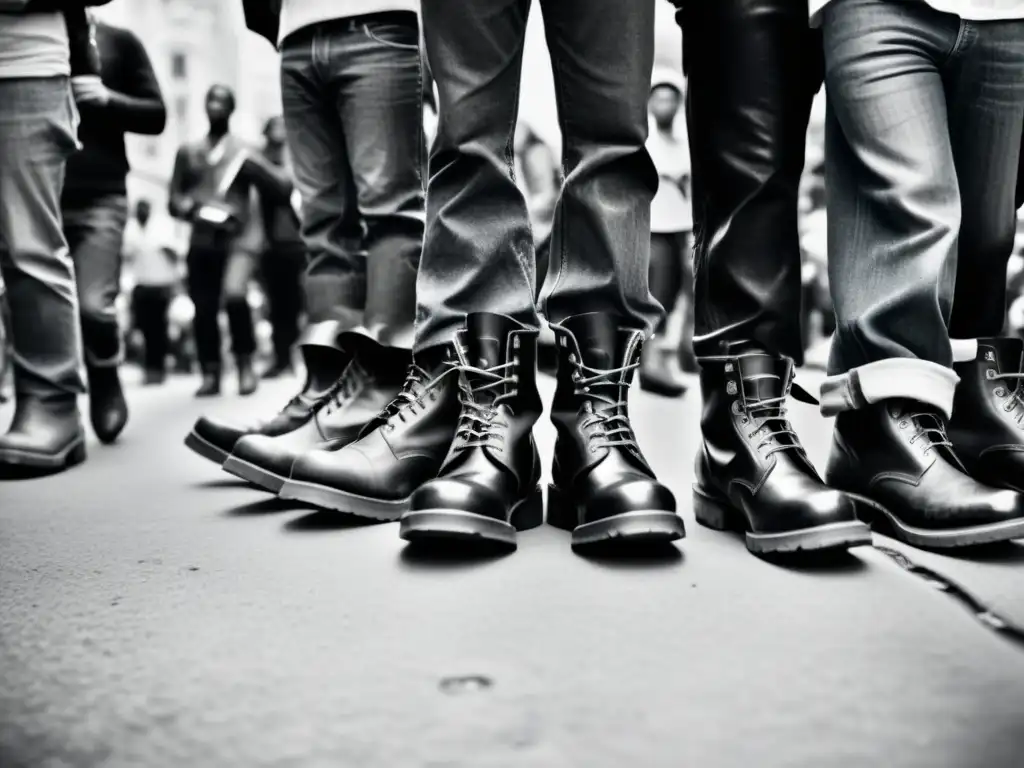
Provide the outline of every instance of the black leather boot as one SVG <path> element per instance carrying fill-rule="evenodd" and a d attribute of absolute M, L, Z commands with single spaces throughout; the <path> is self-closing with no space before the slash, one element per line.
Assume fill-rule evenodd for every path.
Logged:
<path fill-rule="evenodd" d="M 1024 538 L 1024 496 L 1010 490 L 991 488 L 968 476 L 950 448 L 943 417 L 928 406 L 908 400 L 890 400 L 837 415 L 826 478 L 829 485 L 866 499 L 877 520 L 883 517 L 893 536 L 909 544 L 929 548 L 948 548 Z"/>
<path fill-rule="evenodd" d="M 238 440 L 222 467 L 227 472 L 274 493 L 278 493 L 289 478 L 294 460 L 316 448 L 329 451 L 338 450 L 352 442 L 395 396 L 400 389 L 410 354 L 402 350 L 386 350 L 370 343 L 373 351 L 362 349 L 354 354 L 352 360 L 330 392 L 313 410 L 312 418 L 295 430 L 276 436 L 261 434 L 244 436 Z"/>
<path fill-rule="evenodd" d="M 338 325 L 333 323 L 323 323 L 306 335 L 302 350 L 306 361 L 307 377 L 302 390 L 272 417 L 241 424 L 234 424 L 203 416 L 198 420 L 185 440 L 185 445 L 200 455 L 220 465 L 227 459 L 234 446 L 242 436 L 252 434 L 281 435 L 299 428 L 312 418 L 314 410 L 323 402 L 350 362 L 351 356 L 337 346 Z"/>
<path fill-rule="evenodd" d="M 1024 492 L 1024 374 L 1024 341 L 1018 338 L 978 339 L 978 352 L 976 360 L 954 364 L 954 370 L 961 377 L 954 398 L 953 413 L 947 431 L 953 449 L 970 476 L 986 485 Z"/>
<path fill-rule="evenodd" d="M 687 390 L 686 383 L 680 379 L 669 366 L 668 358 L 652 344 L 644 346 L 640 359 L 639 377 L 641 389 L 661 396 L 677 398 L 685 394 Z"/>
<path fill-rule="evenodd" d="M 651 541 L 672 541 L 685 537 L 683 521 L 676 513 L 676 502 L 670 490 L 658 482 L 639 449 L 628 414 L 628 392 L 641 352 L 644 332 L 619 327 L 617 318 L 605 313 L 589 313 L 568 318 L 560 325 L 551 324 L 558 340 L 557 386 L 550 416 L 557 430 L 551 485 L 548 490 L 548 522 L 555 527 L 571 531 L 573 547 L 610 540 Z"/>
<path fill-rule="evenodd" d="M 200 398 L 219 396 L 221 393 L 221 370 L 219 366 L 204 366 L 202 370 L 200 386 L 195 393 L 195 397 Z"/>
<path fill-rule="evenodd" d="M 16 409 L 11 425 L 7 433 L 0 437 L 0 469 L 36 473 L 49 473 L 62 471 L 84 461 L 86 457 L 85 435 L 75 396 L 43 399 L 21 394 L 16 396 Z"/>
<path fill-rule="evenodd" d="M 247 355 L 239 355 L 236 362 L 238 378 L 239 395 L 244 396 L 248 396 L 252 394 L 257 390 L 258 384 L 258 379 L 254 370 L 251 357 Z"/>
<path fill-rule="evenodd" d="M 281 498 L 295 500 L 373 520 L 395 521 L 408 510 L 411 496 L 422 484 L 435 478 L 450 448 L 460 412 L 456 345 L 442 345 L 417 354 L 400 392 L 366 428 L 358 440 L 336 451 L 313 450 L 297 458 L 291 468 L 291 475 L 278 494 Z"/>
<path fill-rule="evenodd" d="M 732 356 L 700 358 L 703 402 L 701 425 L 703 440 L 697 456 L 694 507 L 697 521 L 713 529 L 744 531 L 748 550 L 757 554 L 781 554 L 844 548 L 871 543 L 870 527 L 858 519 L 856 501 L 826 485 L 820 478 L 788 420 L 785 406 L 793 385 L 793 363 L 791 359 L 755 352 Z"/>
<path fill-rule="evenodd" d="M 128 417 L 128 409 L 119 377 L 119 372 L 117 366 L 101 367 L 88 366 L 87 370 L 89 386 L 90 416 L 94 431 L 101 442 L 108 444 L 114 442 L 126 425 Z"/>
<path fill-rule="evenodd" d="M 540 461 L 531 430 L 542 410 L 536 383 L 537 330 L 526 327 L 506 316 L 487 313 L 468 314 L 466 329 L 460 336 L 462 405 L 452 445 L 437 477 L 412 494 L 408 511 L 401 517 L 400 536 L 409 541 L 443 539 L 516 546 L 516 532 L 539 526 L 543 520 Z"/>

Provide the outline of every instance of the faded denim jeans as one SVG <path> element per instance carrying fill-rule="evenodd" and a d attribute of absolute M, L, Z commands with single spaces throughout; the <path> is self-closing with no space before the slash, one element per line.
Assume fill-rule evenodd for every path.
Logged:
<path fill-rule="evenodd" d="M 1007 263 L 1014 242 L 1015 190 L 1024 116 L 1024 22 L 971 22 L 934 10 L 922 0 L 842 0 L 826 7 L 823 24 L 828 102 L 826 136 L 829 276 L 837 322 L 822 399 L 822 412 L 830 414 L 891 398 L 909 398 L 931 405 L 949 417 L 958 376 L 952 371 L 953 353 L 950 339 L 1001 335 L 1005 320 Z"/>
<path fill-rule="evenodd" d="M 416 349 L 453 340 L 468 313 L 483 311 L 507 315 L 535 328 L 540 322 L 535 302 L 536 262 L 526 202 L 515 181 L 513 138 L 519 105 L 521 69 L 530 0 L 423 0 L 424 42 L 439 94 L 440 120 L 429 163 L 427 226 L 418 285 Z M 541 0 L 563 141 L 564 183 L 555 209 L 549 266 L 540 296 L 542 311 L 553 324 L 577 314 L 600 310 L 620 317 L 623 325 L 654 330 L 663 312 L 649 291 L 650 204 L 659 180 L 645 145 L 648 128 L 647 106 L 654 52 L 654 0 Z"/>
<path fill-rule="evenodd" d="M 359 328 L 385 345 L 408 349 L 412 346 L 416 275 L 422 246 L 424 210 L 423 169 L 424 146 L 419 35 L 415 13 L 390 13 L 334 20 L 302 29 L 285 39 L 282 46 L 281 81 L 288 145 L 303 206 L 301 234 L 309 255 L 303 288 L 310 322 L 340 321 L 345 329 Z"/>
<path fill-rule="evenodd" d="M 0 267 L 9 300 L 16 396 L 45 399 L 73 396 L 86 391 L 82 374 L 83 352 L 74 269 L 62 228 L 60 202 L 66 159 L 79 148 L 76 137 L 77 113 L 67 78 L 0 79 Z"/>

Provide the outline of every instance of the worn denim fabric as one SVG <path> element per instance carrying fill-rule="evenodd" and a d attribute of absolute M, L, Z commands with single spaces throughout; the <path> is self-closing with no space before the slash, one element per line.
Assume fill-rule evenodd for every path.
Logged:
<path fill-rule="evenodd" d="M 75 268 L 86 362 L 93 367 L 117 366 L 122 354 L 116 302 L 120 289 L 123 241 L 128 212 L 127 199 L 124 194 L 113 193 L 78 202 L 65 201 L 62 207 L 64 231 Z"/>
<path fill-rule="evenodd" d="M 349 328 L 360 326 L 384 345 L 411 349 L 415 301 L 415 282 L 422 244 L 424 209 L 423 173 L 424 143 L 421 98 L 421 66 L 416 15 L 402 13 L 343 19 L 309 27 L 288 37 L 282 45 L 281 77 L 285 122 L 297 186 L 302 197 L 302 236 L 310 256 L 303 285 L 310 322 L 337 320 Z"/>
<path fill-rule="evenodd" d="M 687 102 L 694 208 L 695 350 L 698 355 L 721 355 L 731 343 L 752 341 L 772 353 L 803 360 L 801 324 L 802 264 L 797 222 L 799 181 L 804 168 L 806 136 L 813 99 L 822 82 L 821 34 L 809 28 L 807 0 L 705 0 L 686 2 L 677 16 L 684 33 L 684 65 L 688 78 Z"/>
<path fill-rule="evenodd" d="M 890 397 L 913 397 L 949 413 L 955 383 L 950 338 L 1000 335 L 1005 321 L 1007 261 L 1013 247 L 1015 191 L 1024 115 L 1024 22 L 970 22 L 934 10 L 921 0 L 845 0 L 827 6 L 823 19 L 828 110 L 826 130 L 829 278 L 838 323 L 828 366 L 834 403 L 822 405 L 833 412 Z"/>
<path fill-rule="evenodd" d="M 39 78 L 31 79 L 0 79 L 0 271 L 6 284 L 10 308 L 16 394 L 40 398 L 63 397 L 84 392 L 82 340 L 74 268 L 62 228 L 60 202 L 66 159 L 79 148 L 75 132 L 78 118 L 67 78 Z"/>
<path fill-rule="evenodd" d="M 439 95 L 440 119 L 429 162 L 427 226 L 417 291 L 417 349 L 452 340 L 468 313 L 483 311 L 505 314 L 534 327 L 540 322 L 535 302 L 536 264 L 527 208 L 514 177 L 513 137 L 520 96 L 522 58 L 530 0 L 423 0 L 424 41 Z M 621 317 L 624 324 L 653 330 L 663 311 L 649 291 L 650 203 L 659 181 L 645 145 L 648 127 L 647 102 L 653 64 L 655 0 L 540 0 L 551 57 L 563 144 L 565 180 L 555 210 L 548 271 L 540 295 L 541 309 L 553 323 L 582 312 L 605 311 Z"/>

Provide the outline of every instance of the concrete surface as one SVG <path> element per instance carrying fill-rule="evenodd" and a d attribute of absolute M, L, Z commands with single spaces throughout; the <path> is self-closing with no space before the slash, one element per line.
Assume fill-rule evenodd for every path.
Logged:
<path fill-rule="evenodd" d="M 569 550 L 567 535 L 545 527 L 522 536 L 518 553 L 499 559 L 430 558 L 404 549 L 393 525 L 349 527 L 328 514 L 285 506 L 233 480 L 183 447 L 180 440 L 196 416 L 208 409 L 235 416 L 261 412 L 288 399 L 291 382 L 265 386 L 254 399 L 198 403 L 190 397 L 194 381 L 176 379 L 161 390 L 131 389 L 132 421 L 119 446 L 92 445 L 89 463 L 54 479 L 0 483 L 0 767 L 44 768 L 63 766 L 349 766 L 359 768 L 535 766 L 545 768 L 724 766 L 850 766 L 996 768 L 1024 765 L 1024 647 L 990 629 L 960 602 L 878 550 L 864 547 L 841 561 L 787 569 L 750 557 L 739 538 L 702 529 L 693 521 L 688 492 L 697 437 L 697 393 L 677 402 L 635 395 L 636 427 L 652 463 L 679 496 L 689 535 L 675 551 L 654 558 L 582 559 Z M 897 545 L 909 558 L 949 577 L 1002 615 L 1024 621 L 1024 546 L 1013 544 L 964 558 L 930 555 Z M 816 461 L 824 460 L 829 428 L 811 407 L 793 404 L 794 419 Z M 545 420 L 539 429 L 548 457 L 553 431 Z"/>

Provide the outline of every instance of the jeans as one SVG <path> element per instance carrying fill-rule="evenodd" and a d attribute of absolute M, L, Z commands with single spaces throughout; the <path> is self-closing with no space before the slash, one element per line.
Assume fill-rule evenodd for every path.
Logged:
<path fill-rule="evenodd" d="M 530 0 L 423 0 L 424 41 L 439 93 L 440 121 L 430 157 L 426 234 L 418 284 L 416 347 L 420 349 L 453 340 L 468 313 L 482 311 L 508 315 L 527 325 L 537 326 L 535 256 L 526 203 L 514 179 L 513 133 L 518 111 L 522 59 Z M 650 205 L 659 180 L 645 146 L 648 128 L 647 103 L 652 71 L 654 42 L 654 0 L 540 0 L 552 60 L 566 176 L 555 210 L 548 272 L 540 296 L 541 309 L 553 324 L 580 313 L 602 311 L 621 317 L 622 324 L 653 331 L 663 312 L 649 291 Z"/>
<path fill-rule="evenodd" d="M 829 276 L 837 321 L 822 405 L 824 412 L 836 412 L 895 397 L 912 398 L 950 414 L 956 382 L 950 339 L 1000 335 L 1005 322 L 1007 260 L 1013 248 L 1015 191 L 1024 115 L 1024 22 L 967 22 L 917 1 L 845 0 L 827 7 L 823 23 L 828 101 L 826 132 Z"/>
<path fill-rule="evenodd" d="M 174 289 L 168 286 L 135 285 L 132 296 L 132 310 L 135 325 L 141 333 L 144 345 L 143 364 L 146 371 L 165 373 L 169 344 L 168 312 Z"/>
<path fill-rule="evenodd" d="M 60 202 L 66 159 L 79 148 L 76 136 L 77 115 L 67 78 L 42 78 L 34 79 L 0 79 L 0 267 L 6 287 L 10 310 L 16 394 L 44 398 L 61 398 L 85 392 L 85 383 L 82 374 L 83 351 L 74 268 L 62 228 Z"/>
<path fill-rule="evenodd" d="M 255 269 L 255 257 L 251 254 L 228 245 L 221 247 L 198 246 L 194 242 L 187 256 L 188 292 L 195 311 L 193 322 L 197 358 L 203 372 L 214 373 L 220 371 L 222 342 L 219 318 L 222 301 L 227 315 L 233 354 L 238 358 L 250 357 L 256 349 L 252 312 L 247 300 L 248 287 Z"/>
<path fill-rule="evenodd" d="M 300 245 L 271 243 L 262 256 L 261 272 L 269 307 L 269 318 L 272 328 L 272 339 L 276 364 L 285 364 L 290 360 L 291 350 L 299 337 L 299 317 L 303 309 L 301 284 L 303 268 L 304 248 Z"/>
<path fill-rule="evenodd" d="M 65 199 L 62 207 L 64 231 L 75 267 L 86 362 L 93 367 L 117 366 L 121 357 L 121 339 L 115 303 L 120 289 L 123 238 L 128 209 L 126 196 L 122 194 L 103 195 L 93 200 L 71 201 Z"/>
<path fill-rule="evenodd" d="M 722 355 L 733 342 L 753 342 L 766 351 L 803 362 L 801 326 L 801 255 L 797 223 L 798 198 L 811 106 L 822 79 L 820 33 L 809 28 L 807 0 L 688 0 L 676 17 L 683 29 L 684 68 L 688 77 L 687 105 L 692 168 L 694 227 L 695 351 L 698 356 Z"/>
<path fill-rule="evenodd" d="M 415 301 L 415 283 L 423 237 L 424 197 L 422 175 L 424 138 L 422 120 L 419 36 L 415 14 L 398 13 L 340 19 L 303 29 L 283 40 L 281 82 L 288 144 L 303 205 L 301 234 L 310 255 L 303 284 L 310 323 L 335 319 L 348 328 L 362 326 L 362 330 L 387 346 L 411 349 Z"/>

